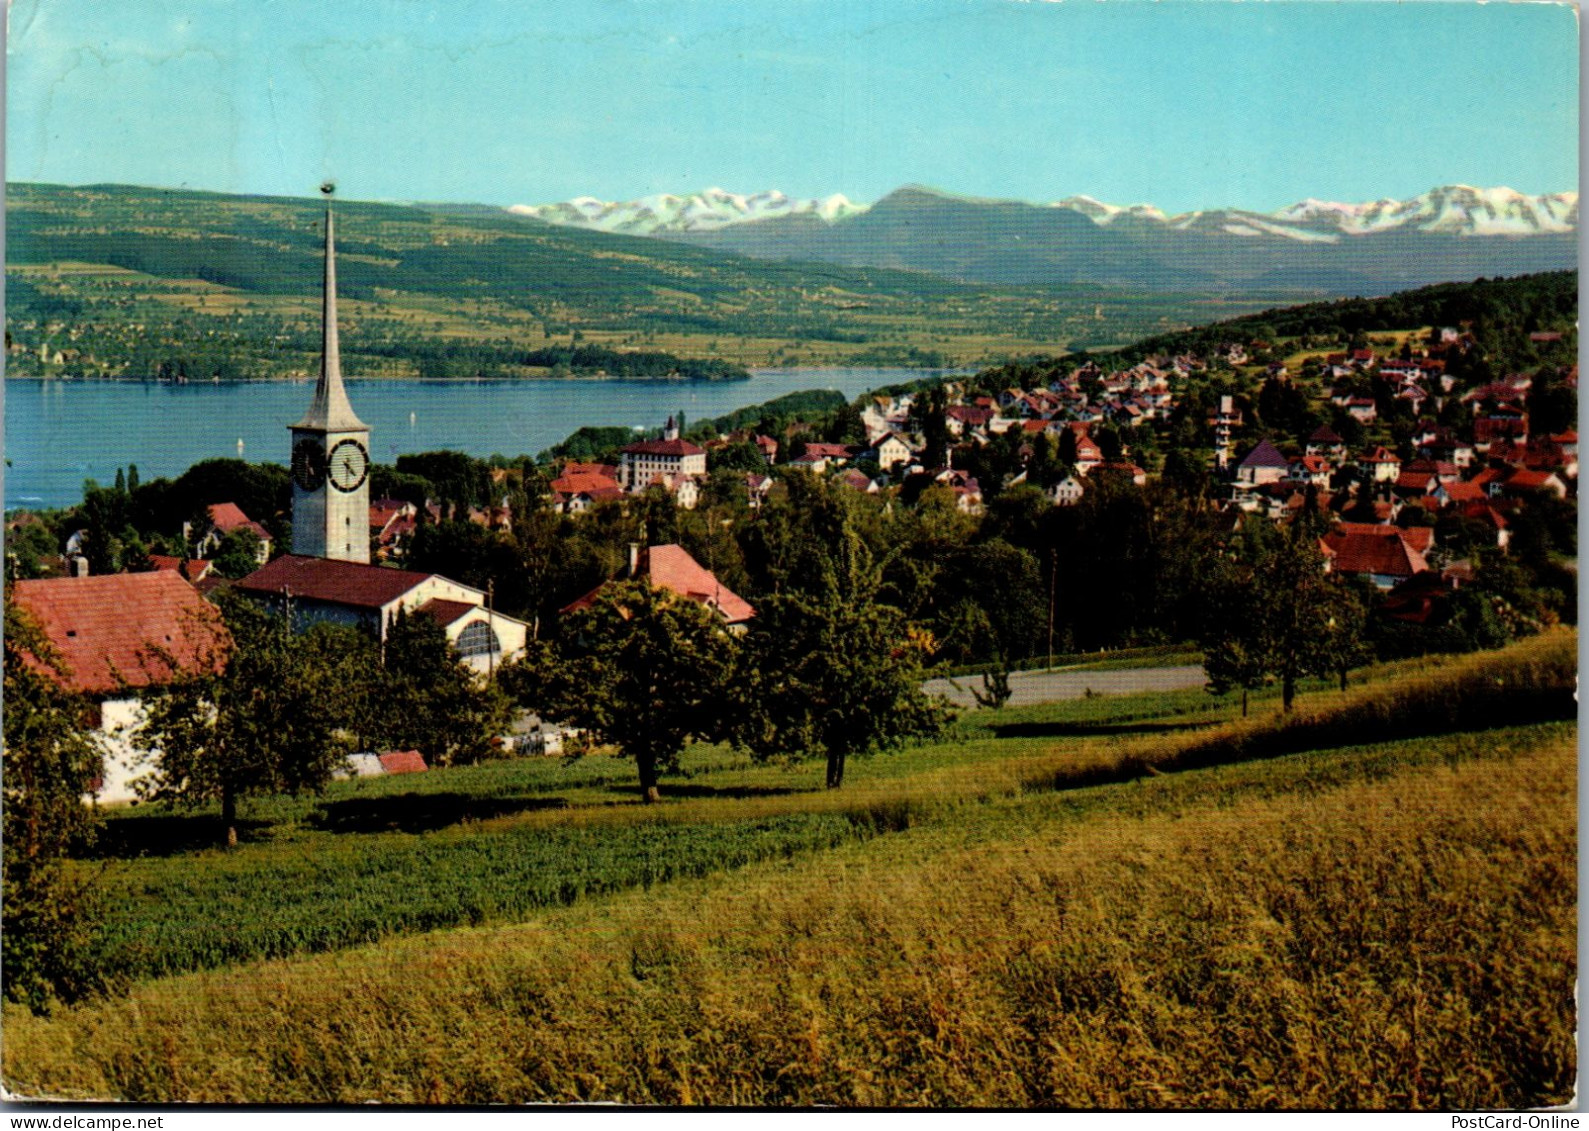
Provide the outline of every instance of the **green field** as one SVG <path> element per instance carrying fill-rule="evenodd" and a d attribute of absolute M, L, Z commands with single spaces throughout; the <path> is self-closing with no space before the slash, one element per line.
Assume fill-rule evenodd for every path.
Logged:
<path fill-rule="evenodd" d="M 1346 692 L 1314 684 L 1285 718 L 1272 694 L 1255 695 L 1251 717 L 1203 692 L 1107 697 L 964 716 L 944 740 L 854 764 L 843 791 L 824 791 L 812 764 L 756 765 L 725 748 L 693 748 L 659 807 L 634 803 L 632 764 L 615 756 L 522 760 L 335 785 L 319 797 L 252 802 L 237 850 L 206 848 L 214 817 L 142 808 L 112 814 L 96 857 L 77 862 L 106 894 L 100 961 L 133 979 L 118 995 L 39 1017 L 8 1005 L 3 1036 L 6 1086 L 21 1094 L 154 1100 L 352 1102 L 618 1101 L 631 1103 L 1171 1107 L 1515 1107 L 1564 1102 L 1575 1078 L 1575 634 L 1558 631 L 1493 653 L 1390 664 L 1362 673 Z"/>

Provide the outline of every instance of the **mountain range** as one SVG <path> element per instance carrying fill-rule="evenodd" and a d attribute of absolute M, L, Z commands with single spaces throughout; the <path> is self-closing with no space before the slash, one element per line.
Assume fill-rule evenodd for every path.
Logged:
<path fill-rule="evenodd" d="M 1381 293 L 1443 281 L 1571 268 L 1577 259 L 1578 193 L 1531 196 L 1510 189 L 1441 186 L 1408 200 L 1338 203 L 1309 199 L 1268 214 L 1231 208 L 1168 214 L 1149 204 L 1118 206 L 1080 195 L 1045 204 L 956 196 L 920 186 L 904 186 L 868 207 L 838 196 L 800 201 L 772 191 L 745 196 L 714 189 L 688 196 L 658 195 L 631 202 L 603 202 L 587 196 L 559 204 L 512 207 L 511 212 L 546 222 L 685 242 L 763 258 L 927 271 L 963 281 L 1021 285 L 1088 284 L 1157 290 L 1306 290 L 1339 293 Z"/>

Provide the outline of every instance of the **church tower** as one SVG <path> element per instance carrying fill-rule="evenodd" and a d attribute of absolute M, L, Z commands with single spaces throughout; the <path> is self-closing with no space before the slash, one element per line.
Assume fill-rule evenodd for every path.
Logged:
<path fill-rule="evenodd" d="M 341 375 L 337 323 L 333 217 L 328 199 L 325 226 L 323 314 L 323 342 L 320 375 L 309 410 L 301 420 L 292 426 L 292 495 L 293 552 L 299 555 L 369 563 L 369 428 L 357 418 L 348 400 Z"/>

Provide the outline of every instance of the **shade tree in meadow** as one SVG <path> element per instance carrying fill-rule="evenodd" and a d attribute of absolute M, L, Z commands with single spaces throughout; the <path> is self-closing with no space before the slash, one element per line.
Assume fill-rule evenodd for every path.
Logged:
<path fill-rule="evenodd" d="M 5 929 L 0 934 L 0 963 L 6 997 L 46 1012 L 52 1000 L 71 1001 L 102 986 L 103 975 L 91 958 L 86 944 L 94 905 L 87 885 L 67 877 L 61 863 L 69 849 L 90 839 L 97 825 L 97 811 L 81 802 L 100 770 L 103 751 L 89 723 L 90 703 L 62 687 L 63 663 L 33 619 L 6 596 L 4 630 L 3 798 L 3 855 L 0 859 L 0 907 Z"/>

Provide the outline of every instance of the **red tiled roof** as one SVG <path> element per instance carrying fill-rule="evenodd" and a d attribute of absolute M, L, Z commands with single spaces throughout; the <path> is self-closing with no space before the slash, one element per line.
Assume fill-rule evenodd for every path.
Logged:
<path fill-rule="evenodd" d="M 1413 472 L 1404 470 L 1398 477 L 1394 485 L 1397 490 L 1419 492 L 1427 492 L 1436 481 L 1436 477 L 1433 473 L 1425 472 Z"/>
<path fill-rule="evenodd" d="M 1508 490 L 1519 489 L 1543 489 L 1550 486 L 1553 479 L 1559 484 L 1553 473 L 1547 471 L 1525 470 L 1516 470 L 1505 482 L 1505 486 Z"/>
<path fill-rule="evenodd" d="M 397 774 L 428 771 L 428 767 L 419 751 L 415 750 L 391 751 L 378 755 L 378 760 L 387 774 Z"/>
<path fill-rule="evenodd" d="M 404 500 L 386 498 L 371 502 L 369 509 L 369 524 L 372 529 L 384 530 L 392 521 L 400 516 L 412 506 Z"/>
<path fill-rule="evenodd" d="M 223 661 L 229 638 L 218 611 L 176 573 L 162 570 L 144 573 L 16 581 L 13 595 L 18 605 L 32 614 L 67 666 L 66 684 L 70 689 L 91 694 L 115 691 L 123 686 L 142 687 L 168 680 L 176 669 L 193 671 Z"/>
<path fill-rule="evenodd" d="M 150 560 L 157 570 L 175 572 L 192 582 L 196 582 L 206 577 L 212 568 L 212 561 L 205 559 L 184 559 L 170 555 L 150 554 Z"/>
<path fill-rule="evenodd" d="M 552 490 L 565 495 L 611 491 L 620 491 L 619 485 L 615 479 L 607 475 L 588 471 L 566 472 L 551 482 Z"/>
<path fill-rule="evenodd" d="M 466 615 L 482 610 L 480 606 L 471 603 L 438 598 L 432 598 L 419 605 L 413 612 L 431 617 L 444 628 L 454 623 Z"/>
<path fill-rule="evenodd" d="M 681 439 L 653 440 L 642 441 L 623 447 L 621 451 L 628 454 L 684 457 L 704 454 L 704 449 L 688 441 Z"/>
<path fill-rule="evenodd" d="M 616 480 L 618 470 L 616 466 L 606 464 L 569 461 L 563 465 L 560 475 L 565 476 L 584 474 L 599 475 Z"/>
<path fill-rule="evenodd" d="M 808 442 L 805 449 L 806 455 L 816 455 L 834 459 L 849 459 L 854 453 L 855 449 L 843 444 L 820 442 Z"/>
<path fill-rule="evenodd" d="M 1421 553 L 1411 547 L 1398 529 L 1387 527 L 1380 529 L 1346 531 L 1338 529 L 1326 535 L 1324 540 L 1336 554 L 1332 565 L 1340 572 L 1369 574 L 1398 577 L 1409 577 L 1427 568 Z"/>
<path fill-rule="evenodd" d="M 1483 500 L 1487 494 L 1478 483 L 1464 481 L 1457 481 L 1445 485 L 1445 491 L 1451 503 Z"/>
<path fill-rule="evenodd" d="M 1420 554 L 1427 553 L 1433 542 L 1433 528 L 1428 526 L 1416 527 L 1399 527 L 1368 523 L 1340 522 L 1334 529 L 1333 533 L 1340 535 L 1363 535 L 1379 537 L 1391 532 L 1400 537 L 1410 548 Z"/>
<path fill-rule="evenodd" d="M 713 573 L 701 566 L 681 546 L 670 544 L 650 547 L 641 551 L 638 576 L 648 579 L 654 587 L 666 589 L 680 596 L 717 609 L 728 624 L 737 624 L 748 620 L 755 615 L 753 607 L 718 581 Z M 607 583 L 595 589 L 563 608 L 562 612 L 566 613 L 590 606 Z"/>
<path fill-rule="evenodd" d="M 207 510 L 211 523 L 224 534 L 242 526 L 250 526 L 254 523 L 236 504 L 225 502 L 210 505 Z"/>
<path fill-rule="evenodd" d="M 1327 425 L 1320 425 L 1308 439 L 1308 443 L 1321 444 L 1340 444 L 1344 443 L 1341 437 Z"/>
<path fill-rule="evenodd" d="M 239 581 L 235 585 L 244 591 L 275 596 L 285 588 L 292 597 L 313 599 L 369 609 L 380 609 L 434 575 L 358 563 L 285 554 Z"/>

